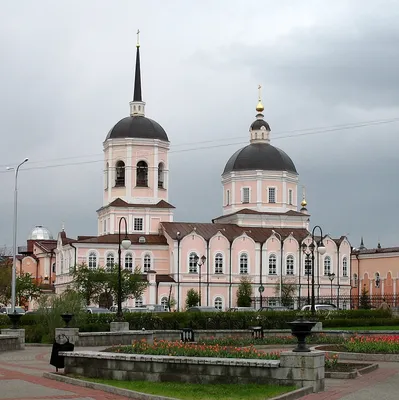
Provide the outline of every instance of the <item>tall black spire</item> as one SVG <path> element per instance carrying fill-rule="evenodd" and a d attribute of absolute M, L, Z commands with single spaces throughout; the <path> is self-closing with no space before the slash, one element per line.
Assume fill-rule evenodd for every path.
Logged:
<path fill-rule="evenodd" d="M 135 75 L 134 90 L 133 101 L 137 101 L 141 102 L 142 100 L 141 81 L 140 60 L 140 53 L 139 51 L 140 45 L 138 40 L 137 43 L 136 48 L 137 46 L 136 57 Z M 139 35 L 139 31 L 138 30 L 137 35 Z"/>

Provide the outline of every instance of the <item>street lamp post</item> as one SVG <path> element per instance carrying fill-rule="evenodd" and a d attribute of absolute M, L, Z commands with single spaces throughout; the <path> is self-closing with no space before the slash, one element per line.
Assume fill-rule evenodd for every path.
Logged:
<path fill-rule="evenodd" d="M 311 258 L 312 262 L 311 266 L 312 270 L 312 282 L 311 280 L 312 285 L 311 308 L 311 312 L 314 317 L 315 313 L 315 278 L 314 274 L 315 260 L 315 254 L 314 254 L 316 246 L 315 242 L 315 238 L 314 234 L 317 227 L 320 231 L 320 242 L 318 243 L 317 250 L 320 255 L 325 255 L 326 249 L 323 243 L 323 235 L 322 230 L 320 226 L 316 225 L 312 231 L 312 241 L 308 247 L 305 242 L 302 245 L 302 249 L 305 254 L 311 254 Z"/>
<path fill-rule="evenodd" d="M 18 173 L 21 166 L 29 160 L 26 158 L 16 167 L 8 167 L 7 170 L 14 170 L 15 172 L 14 198 L 14 205 L 13 228 L 13 262 L 12 273 L 11 296 L 11 313 L 15 313 L 16 297 L 16 256 L 17 248 L 16 250 L 17 232 L 17 204 L 18 184 L 17 186 L 18 180 Z"/>
<path fill-rule="evenodd" d="M 274 230 L 272 230 L 272 233 L 278 237 L 280 241 L 280 282 L 279 289 L 280 307 L 282 304 L 282 286 L 283 282 L 282 278 L 283 270 L 283 249 L 284 243 L 280 234 Z"/>
<path fill-rule="evenodd" d="M 118 232 L 118 282 L 117 315 L 117 319 L 121 322 L 123 318 L 122 307 L 122 286 L 121 265 L 121 246 L 126 250 L 131 246 L 131 242 L 128 237 L 127 228 L 127 222 L 125 217 L 121 217 L 119 221 Z M 121 241 L 121 224 L 123 220 L 125 224 L 125 238 Z"/>
<path fill-rule="evenodd" d="M 310 262 L 310 253 L 307 252 L 305 248 L 303 251 L 306 257 L 306 264 L 307 286 L 307 304 L 310 304 L 310 278 L 309 280 L 310 274 L 310 270 L 309 266 Z"/>
<path fill-rule="evenodd" d="M 199 281 L 198 285 L 199 301 L 199 306 L 201 306 L 201 293 L 202 275 L 202 265 L 204 265 L 206 260 L 206 256 L 204 254 L 201 258 L 201 260 L 199 263 L 199 257 L 196 255 L 194 259 L 199 269 Z"/>
<path fill-rule="evenodd" d="M 331 301 L 331 305 L 333 302 L 333 281 L 335 277 L 335 273 L 328 273 L 328 277 L 330 281 L 331 287 L 330 293 Z"/>

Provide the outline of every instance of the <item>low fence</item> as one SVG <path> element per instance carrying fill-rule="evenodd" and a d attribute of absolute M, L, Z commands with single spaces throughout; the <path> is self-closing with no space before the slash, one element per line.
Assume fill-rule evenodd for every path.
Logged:
<path fill-rule="evenodd" d="M 22 329 L 15 330 L 7 329 L 2 329 L 0 336 L 0 352 L 16 350 L 20 350 L 25 348 L 25 331 Z"/>

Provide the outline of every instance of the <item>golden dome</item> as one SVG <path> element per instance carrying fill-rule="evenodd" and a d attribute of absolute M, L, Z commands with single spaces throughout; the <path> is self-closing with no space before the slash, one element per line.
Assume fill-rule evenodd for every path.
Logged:
<path fill-rule="evenodd" d="M 256 111 L 260 112 L 264 111 L 264 107 L 261 101 L 260 99 L 256 107 Z"/>
<path fill-rule="evenodd" d="M 307 206 L 307 202 L 304 198 L 301 203 L 302 208 L 303 207 L 306 207 Z"/>

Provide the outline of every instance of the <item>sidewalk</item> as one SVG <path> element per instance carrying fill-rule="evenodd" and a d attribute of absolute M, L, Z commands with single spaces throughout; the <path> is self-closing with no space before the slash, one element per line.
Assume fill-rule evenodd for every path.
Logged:
<path fill-rule="evenodd" d="M 26 350 L 0 353 L 0 400 L 50 400 L 54 399 L 63 400 L 123 400 L 128 398 L 99 391 L 58 382 L 41 377 L 44 372 L 54 372 L 55 368 L 49 365 L 49 360 L 51 351 L 51 347 L 26 347 Z"/>
<path fill-rule="evenodd" d="M 0 353 L 0 400 L 49 400 L 53 399 L 64 400 L 72 399 L 77 400 L 122 400 L 127 398 L 91 389 L 79 387 L 47 379 L 42 377 L 43 372 L 54 372 L 55 368 L 49 365 L 51 347 L 27 347 L 26 350 Z M 391 362 L 379 362 L 379 369 L 356 379 L 346 380 L 326 379 L 326 391 L 305 396 L 301 400 L 394 400 L 399 398 L 399 363 Z"/>

